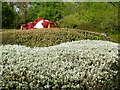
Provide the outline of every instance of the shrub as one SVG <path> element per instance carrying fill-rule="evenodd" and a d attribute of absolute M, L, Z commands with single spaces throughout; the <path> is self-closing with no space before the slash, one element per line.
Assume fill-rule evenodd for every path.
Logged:
<path fill-rule="evenodd" d="M 103 36 L 101 36 L 98 34 L 94 34 L 90 32 L 74 29 L 73 30 L 71 29 L 42 29 L 40 30 L 28 30 L 24 31 L 20 30 L 22 31 L 18 30 L 4 31 L 1 33 L 0 34 L 2 34 L 2 43 L 3 45 L 10 44 L 15 44 L 28 46 L 33 47 L 48 46 L 56 45 L 61 43 L 63 42 L 67 42 L 80 40 L 85 39 L 90 39 L 94 40 L 92 39 L 101 40 L 107 40 L 107 38 Z"/>
<path fill-rule="evenodd" d="M 61 27 L 75 28 L 80 29 L 94 31 L 108 32 L 108 33 L 112 32 L 116 32 L 119 31 L 118 28 L 118 7 L 116 6 L 112 6 L 112 5 L 108 3 L 105 3 L 101 2 L 103 3 L 91 2 L 93 3 L 89 2 L 82 2 L 84 3 L 79 3 L 79 8 L 78 12 L 68 15 L 64 17 L 58 22 Z"/>
<path fill-rule="evenodd" d="M 92 40 L 94 41 L 88 40 L 80 40 L 82 41 L 77 41 L 64 43 L 59 45 L 47 47 L 33 48 L 23 46 L 15 45 L 4 45 L 0 46 L 0 51 L 2 51 L 2 60 L 0 59 L 1 64 L 3 65 L 2 74 L 2 89 L 25 89 L 23 88 L 30 89 L 38 89 L 36 88 L 42 89 L 49 88 L 53 89 L 70 88 L 78 88 L 84 90 L 115 90 L 119 87 L 117 86 L 118 82 L 118 78 L 117 74 L 118 70 L 118 55 L 117 57 L 118 51 L 118 44 L 106 41 L 98 41 Z"/>

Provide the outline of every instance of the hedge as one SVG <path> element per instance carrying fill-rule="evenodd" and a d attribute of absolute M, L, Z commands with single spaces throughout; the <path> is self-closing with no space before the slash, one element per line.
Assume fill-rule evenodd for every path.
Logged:
<path fill-rule="evenodd" d="M 36 90 L 42 90 L 44 89 L 49 90 L 47 89 L 54 90 L 58 90 L 62 89 L 62 90 L 66 89 L 71 90 L 75 89 L 86 90 L 118 90 L 118 45 L 119 44 L 106 41 L 96 40 L 82 40 L 78 41 L 74 41 L 72 42 L 62 43 L 63 44 L 47 47 L 36 47 L 32 48 L 24 46 L 18 45 L 1 45 L 0 47 L 0 51 L 2 51 L 2 59 L 0 59 L 0 61 L 3 66 L 1 70 L 2 81 L 1 86 L 2 84 L 2 90 L 7 89 L 17 89 L 21 90 L 25 89 L 25 90 L 29 89 Z"/>
<path fill-rule="evenodd" d="M 23 45 L 32 47 L 51 46 L 56 45 L 64 42 L 68 42 L 82 40 L 88 39 L 93 40 L 109 40 L 109 38 L 104 36 L 104 35 L 96 33 L 89 32 L 84 30 L 72 29 L 57 29 L 51 28 L 53 29 L 48 29 L 32 30 L 25 30 L 27 31 L 19 30 L 10 30 L 4 31 L 4 29 L 2 33 L 1 32 L 0 34 L 2 34 L 2 43 L 4 45 L 9 44 L 14 45 L 12 44 Z"/>

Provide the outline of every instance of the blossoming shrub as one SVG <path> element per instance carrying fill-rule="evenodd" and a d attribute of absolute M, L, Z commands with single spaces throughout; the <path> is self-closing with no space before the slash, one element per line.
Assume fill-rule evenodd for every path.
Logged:
<path fill-rule="evenodd" d="M 5 44 L 10 44 L 14 45 L 12 44 L 23 45 L 33 47 L 50 46 L 51 46 L 59 44 L 65 42 L 69 42 L 79 40 L 85 39 L 89 39 L 94 40 L 92 39 L 99 40 L 107 40 L 107 38 L 103 36 L 98 35 L 100 34 L 95 34 L 85 31 L 74 29 L 58 29 L 50 28 L 52 29 L 48 29 L 34 30 L 25 30 L 27 31 L 19 30 L 14 30 L 4 31 L 1 33 L 0 34 L 2 34 L 2 44 L 7 45 Z"/>
<path fill-rule="evenodd" d="M 15 45 L 4 45 L 0 46 L 0 51 L 2 51 L 2 60 L 0 60 L 1 63 L 2 61 L 3 69 L 1 70 L 2 80 L 2 89 L 8 89 L 6 88 L 13 89 L 21 89 L 19 90 L 26 89 L 40 90 L 43 89 L 55 89 L 53 90 L 60 89 L 72 89 L 78 88 L 82 90 L 114 90 L 118 88 L 117 83 L 118 85 L 118 74 L 117 76 L 118 70 L 118 55 L 117 57 L 118 52 L 117 43 L 107 42 L 109 41 L 85 40 L 80 40 L 82 41 L 78 41 L 63 43 L 59 45 L 47 47 L 38 47 L 32 48 L 23 46 Z"/>

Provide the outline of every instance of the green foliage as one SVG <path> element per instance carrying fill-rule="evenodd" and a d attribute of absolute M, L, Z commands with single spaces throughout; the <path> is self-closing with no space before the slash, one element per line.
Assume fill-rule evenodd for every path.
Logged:
<path fill-rule="evenodd" d="M 2 28 L 12 28 L 13 27 L 13 23 L 15 19 L 15 11 L 13 10 L 12 9 L 8 3 L 7 2 L 3 2 L 2 5 Z"/>
<path fill-rule="evenodd" d="M 14 27 L 12 28 L 20 28 L 20 24 L 28 24 L 26 23 L 31 22 L 30 18 L 31 19 L 34 17 L 29 17 L 29 12 L 30 14 L 29 10 L 30 6 L 30 2 L 10 2 L 10 6 L 14 9 L 16 9 L 14 10 L 18 9 L 20 10 L 16 11 L 15 15 L 16 13 L 15 17 L 16 16 L 14 23 Z M 28 22 L 28 20 L 29 20 L 29 21 Z"/>
<path fill-rule="evenodd" d="M 27 23 L 33 21 L 38 18 L 42 17 L 46 19 L 54 21 L 58 23 L 60 27 L 65 28 L 65 27 L 69 28 L 73 28 L 77 29 L 86 30 L 92 31 L 105 33 L 109 34 L 113 39 L 115 35 L 115 39 L 118 40 L 117 37 L 116 37 L 119 32 L 118 27 L 118 3 L 110 2 L 112 3 L 105 3 L 91 2 L 75 2 L 77 3 L 69 2 L 32 2 L 26 3 L 16 2 L 16 5 L 12 4 L 11 7 L 8 5 L 4 5 L 4 2 L 2 7 L 6 7 L 8 6 L 10 10 L 12 6 L 13 7 L 16 6 L 21 10 L 19 12 L 15 12 L 16 19 L 15 17 L 14 19 L 13 16 L 15 15 L 9 14 L 11 15 L 7 15 L 7 11 L 5 15 L 3 12 L 2 18 L 3 16 L 3 21 L 2 19 L 3 25 L 3 29 L 4 27 L 9 28 L 20 28 L 20 24 L 23 23 Z M 2 12 L 6 11 L 8 9 L 3 9 Z M 8 17 L 12 17 L 13 18 L 11 18 Z M 7 19 L 5 18 L 10 18 Z"/>
<path fill-rule="evenodd" d="M 38 2 L 34 3 L 31 3 L 31 7 L 29 11 L 30 15 L 29 14 L 30 17 L 33 16 L 33 20 L 32 21 L 36 19 L 37 18 L 42 17 L 49 20 L 55 21 L 62 17 L 61 14 L 62 13 L 61 10 L 63 7 L 62 8 L 63 4 L 64 3 L 52 2 Z"/>
<path fill-rule="evenodd" d="M 86 2 L 82 3 L 77 3 L 80 4 L 79 7 L 79 11 L 75 13 L 65 16 L 64 18 L 59 21 L 59 25 L 62 27 L 73 28 L 77 28 L 87 30 L 94 31 L 109 32 L 116 32 L 117 34 L 118 28 L 118 7 L 116 6 L 114 6 L 108 3 L 89 3 L 91 2 L 87 3 Z"/>
<path fill-rule="evenodd" d="M 33 17 L 30 17 L 31 11 L 28 9 L 30 9 L 30 7 L 31 3 L 29 2 L 17 2 L 16 5 L 19 9 L 19 12 L 17 12 L 20 24 L 21 23 L 26 23 L 31 22 L 31 21 Z M 33 13 L 34 11 L 35 10 L 32 11 Z M 34 14 L 33 15 L 35 18 Z M 29 20 L 29 21 L 28 22 L 28 20 Z"/>
<path fill-rule="evenodd" d="M 8 44 L 15 44 L 28 46 L 33 47 L 38 47 L 51 46 L 59 44 L 65 42 L 75 41 L 79 40 L 88 39 L 94 40 L 92 39 L 97 40 L 108 40 L 107 37 L 101 36 L 101 35 L 96 33 L 92 33 L 85 31 L 74 29 L 43 29 L 39 30 L 29 30 L 25 31 L 21 30 L 22 31 L 18 30 L 16 30 L 10 31 L 12 30 L 4 31 L 0 34 L 2 34 L 2 43 L 3 45 Z"/>
<path fill-rule="evenodd" d="M 77 8 L 76 3 L 64 2 L 65 3 L 61 2 L 34 2 L 36 3 L 31 3 L 31 8 L 29 9 L 29 13 L 27 17 L 28 18 L 30 19 L 27 21 L 33 21 L 37 18 L 42 17 L 46 19 L 54 21 L 58 21 L 65 16 L 73 13 L 77 12 L 78 6 Z"/>
<path fill-rule="evenodd" d="M 77 26 L 80 25 L 80 22 L 84 23 L 83 22 L 85 21 L 80 21 L 78 17 L 79 16 L 76 12 L 75 14 L 71 14 L 66 16 L 57 23 L 62 27 L 73 28 L 79 27 Z"/>

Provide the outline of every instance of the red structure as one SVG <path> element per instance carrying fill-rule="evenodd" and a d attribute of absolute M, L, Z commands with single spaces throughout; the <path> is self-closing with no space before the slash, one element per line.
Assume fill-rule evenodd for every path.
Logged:
<path fill-rule="evenodd" d="M 58 27 L 56 28 L 60 27 L 55 24 L 57 23 L 47 20 L 46 20 L 42 18 L 39 18 L 37 19 L 33 22 L 31 22 L 27 24 L 21 24 L 21 28 L 22 30 L 33 29 L 37 29 L 46 28 L 55 27 L 53 28 Z"/>

